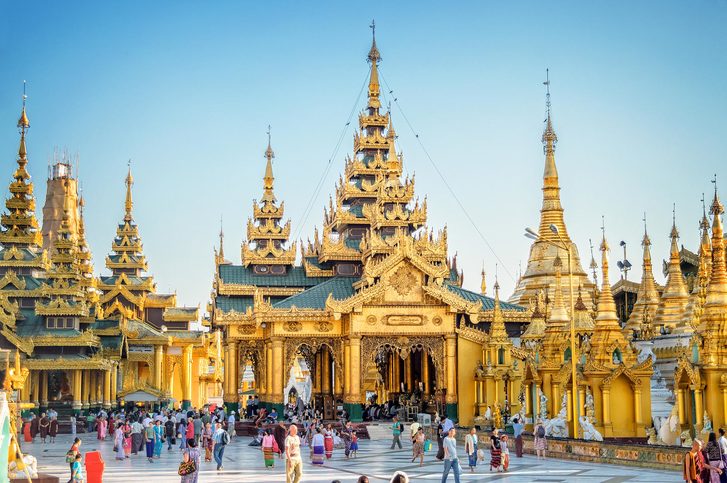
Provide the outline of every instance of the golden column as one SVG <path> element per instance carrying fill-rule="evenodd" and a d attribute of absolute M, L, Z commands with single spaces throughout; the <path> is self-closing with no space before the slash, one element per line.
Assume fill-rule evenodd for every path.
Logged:
<path fill-rule="evenodd" d="M 702 398 L 702 391 L 700 387 L 696 385 L 692 386 L 689 387 L 693 392 L 696 417 L 695 426 L 701 431 L 703 424 L 703 416 L 704 410 Z"/>
<path fill-rule="evenodd" d="M 315 354 L 314 359 L 315 357 L 314 380 L 312 381 L 313 385 L 313 394 L 320 394 L 322 391 L 322 354 L 320 351 Z"/>
<path fill-rule="evenodd" d="M 680 387 L 677 391 L 677 403 L 679 420 L 680 426 L 686 424 L 685 415 L 685 407 L 684 394 L 685 390 Z"/>
<path fill-rule="evenodd" d="M 111 372 L 111 401 L 112 405 L 117 406 L 117 399 L 118 377 L 118 363 L 114 363 Z"/>
<path fill-rule="evenodd" d="M 421 351 L 422 357 L 422 366 L 421 370 L 422 376 L 422 380 L 424 387 L 424 393 L 430 393 L 431 391 L 429 377 L 429 357 L 428 353 L 426 349 Z"/>
<path fill-rule="evenodd" d="M 412 392 L 414 388 L 413 389 L 412 367 L 413 357 L 413 353 L 410 349 L 407 356 L 403 361 L 405 365 L 404 370 L 404 376 L 406 387 L 407 392 Z"/>
<path fill-rule="evenodd" d="M 610 403 L 610 388 L 602 388 L 603 419 L 604 433 L 608 432 L 608 436 L 611 436 L 611 426 Z M 603 435 L 606 436 L 606 434 Z"/>
<path fill-rule="evenodd" d="M 223 384 L 223 399 L 226 403 L 231 391 L 230 376 L 231 371 L 229 366 L 231 365 L 231 360 L 229 348 L 229 343 L 224 346 L 224 351 L 223 355 L 224 361 Z"/>
<path fill-rule="evenodd" d="M 361 402 L 360 386 L 361 380 L 360 374 L 361 356 L 361 336 L 350 336 L 349 341 L 350 371 L 350 399 L 357 404 Z"/>
<path fill-rule="evenodd" d="M 164 345 L 155 345 L 154 348 L 154 387 L 160 390 L 160 391 L 164 389 L 163 382 L 163 372 L 164 350 Z"/>
<path fill-rule="evenodd" d="M 48 403 L 48 372 L 43 370 L 41 374 L 40 393 L 40 406 L 47 409 Z"/>
<path fill-rule="evenodd" d="M 82 381 L 81 396 L 82 408 L 86 410 L 89 406 L 89 396 L 88 398 L 89 390 L 89 371 L 86 369 L 81 371 L 82 373 Z"/>
<path fill-rule="evenodd" d="M 32 392 L 32 401 L 35 406 L 39 408 L 40 402 L 40 394 L 39 390 L 40 386 L 40 372 L 37 370 L 33 370 L 31 374 Z"/>
<path fill-rule="evenodd" d="M 334 389 L 335 395 L 340 397 L 343 393 L 344 378 L 342 374 L 340 374 L 338 369 L 341 365 L 339 360 L 339 364 L 334 363 L 333 367 L 334 371 L 333 377 L 334 383 Z"/>
<path fill-rule="evenodd" d="M 392 353 L 393 363 L 393 373 L 392 375 L 393 379 L 393 383 L 392 387 L 394 392 L 401 392 L 400 367 L 401 362 L 401 358 L 399 354 L 394 352 Z"/>
<path fill-rule="evenodd" d="M 273 373 L 273 382 L 272 401 L 274 404 L 281 405 L 283 401 L 283 394 L 284 374 L 288 371 L 284 368 L 283 351 L 283 340 L 277 337 L 272 339 L 272 351 Z"/>
<path fill-rule="evenodd" d="M 456 374 L 456 337 L 453 333 L 446 336 L 446 372 L 447 388 L 446 401 L 447 405 L 455 405 L 457 401 Z"/>
<path fill-rule="evenodd" d="M 641 434 L 643 422 L 642 413 L 642 395 L 640 386 L 634 389 L 635 421 L 636 428 L 634 428 L 637 434 Z"/>
<path fill-rule="evenodd" d="M 344 400 L 350 397 L 351 377 L 350 346 L 348 340 L 344 340 L 344 361 L 343 365 L 344 369 Z"/>
<path fill-rule="evenodd" d="M 274 393 L 273 378 L 273 360 L 272 343 L 267 341 L 266 346 L 266 385 L 267 403 L 271 402 Z"/>
<path fill-rule="evenodd" d="M 183 348 L 182 374 L 183 390 L 183 394 L 182 409 L 190 409 L 192 402 L 192 353 L 193 349 L 191 345 L 188 345 Z"/>
<path fill-rule="evenodd" d="M 103 406 L 106 408 L 110 408 L 111 404 L 110 398 L 111 392 L 111 370 L 104 370 L 103 373 L 104 377 L 103 382 Z"/>
<path fill-rule="evenodd" d="M 331 394 L 331 373 L 330 369 L 331 361 L 329 350 L 323 349 L 321 353 L 322 365 L 321 378 L 322 376 L 322 385 L 321 389 L 323 394 L 327 395 Z"/>
<path fill-rule="evenodd" d="M 238 372 L 239 364 L 237 343 L 232 341 L 227 344 L 225 351 L 226 358 L 225 365 L 225 380 L 226 386 L 224 390 L 224 401 L 228 407 L 228 409 L 237 410 L 239 409 L 237 405 L 239 401 L 238 390 Z"/>
<path fill-rule="evenodd" d="M 72 408 L 75 410 L 80 410 L 82 407 L 82 385 L 81 381 L 82 377 L 82 370 L 78 369 L 74 369 L 72 378 L 73 386 L 72 391 L 73 395 Z"/>

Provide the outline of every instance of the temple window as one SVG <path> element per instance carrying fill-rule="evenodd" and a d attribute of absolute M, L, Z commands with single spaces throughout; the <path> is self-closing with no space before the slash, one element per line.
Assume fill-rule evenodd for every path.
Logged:
<path fill-rule="evenodd" d="M 621 353 L 619 349 L 615 349 L 613 353 L 613 363 L 616 364 L 620 364 L 623 362 Z"/>
<path fill-rule="evenodd" d="M 498 349 L 498 364 L 503 365 L 505 362 L 505 351 L 502 347 Z"/>
<path fill-rule="evenodd" d="M 699 349 L 697 344 L 696 343 L 692 345 L 692 363 L 699 363 Z"/>
<path fill-rule="evenodd" d="M 564 361 L 569 361 L 571 358 L 571 350 L 569 346 L 564 352 Z"/>

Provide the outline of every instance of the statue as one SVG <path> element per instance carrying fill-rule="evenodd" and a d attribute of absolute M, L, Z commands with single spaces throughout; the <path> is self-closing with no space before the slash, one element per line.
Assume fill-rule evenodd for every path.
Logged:
<path fill-rule="evenodd" d="M 481 378 L 485 376 L 485 370 L 483 365 L 481 361 L 478 361 L 476 365 L 475 372 L 476 377 Z"/>
<path fill-rule="evenodd" d="M 544 420 L 544 426 L 547 436 L 561 438 L 565 438 L 569 437 L 566 419 L 567 415 L 567 395 L 564 393 L 562 400 L 561 408 L 558 414 L 555 418 Z"/>
<path fill-rule="evenodd" d="M 492 419 L 492 414 L 491 407 L 489 406 L 487 406 L 487 408 L 485 412 L 485 420 L 487 421 L 491 421 Z"/>
<path fill-rule="evenodd" d="M 501 429 L 504 427 L 503 424 L 502 411 L 500 405 L 496 401 L 495 405 L 493 417 L 493 425 L 495 429 Z"/>
<path fill-rule="evenodd" d="M 603 441 L 602 435 L 596 429 L 592 423 L 587 416 L 581 415 L 579 418 L 580 425 L 582 430 L 583 438 L 584 440 Z"/>
<path fill-rule="evenodd" d="M 548 413 L 547 407 L 548 399 L 542 390 L 542 389 L 538 388 L 540 405 L 540 411 L 539 415 L 540 419 L 544 421 L 547 419 Z"/>
<path fill-rule="evenodd" d="M 708 414 L 706 410 L 704 410 L 703 417 L 703 427 L 701 433 L 703 436 L 704 434 L 703 438 L 706 442 L 709 436 L 709 433 L 713 432 L 713 425 L 711 419 Z"/>
<path fill-rule="evenodd" d="M 646 428 L 647 442 L 647 444 L 651 445 L 655 445 L 659 443 L 657 443 L 657 438 L 656 429 L 652 426 L 653 427 Z"/>
<path fill-rule="evenodd" d="M 504 420 L 509 420 L 510 416 L 510 405 L 508 399 L 506 398 L 504 402 L 503 410 L 502 411 L 502 415 Z"/>
<path fill-rule="evenodd" d="M 585 405 L 586 415 L 588 418 L 589 422 L 593 423 L 595 420 L 595 405 L 593 396 L 591 392 L 590 387 L 586 386 L 586 398 Z"/>
<path fill-rule="evenodd" d="M 679 435 L 679 419 L 677 406 L 674 406 L 669 417 L 662 421 L 658 431 L 658 436 L 656 444 L 672 446 L 676 445 L 677 439 Z"/>
<path fill-rule="evenodd" d="M 521 385 L 520 392 L 518 396 L 518 401 L 520 405 L 519 411 L 517 415 L 521 423 L 525 424 L 526 420 L 526 400 L 525 389 L 524 385 Z"/>
<path fill-rule="evenodd" d="M 684 447 L 691 447 L 693 442 L 689 430 L 684 430 L 681 434 L 680 436 L 681 446 Z"/>

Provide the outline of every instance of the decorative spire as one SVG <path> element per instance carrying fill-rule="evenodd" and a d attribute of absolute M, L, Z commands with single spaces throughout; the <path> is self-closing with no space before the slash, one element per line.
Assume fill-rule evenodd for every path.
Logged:
<path fill-rule="evenodd" d="M 608 255 L 609 247 L 605 235 L 605 225 L 602 224 L 602 241 L 600 247 L 602 254 L 602 263 L 601 267 L 602 271 L 602 287 L 599 295 L 596 322 L 596 330 L 603 329 L 608 329 L 615 328 L 620 330 L 616 308 L 609 280 L 608 271 Z"/>
<path fill-rule="evenodd" d="M 718 330 L 720 334 L 724 334 L 727 327 L 727 323 L 724 319 L 724 313 L 727 308 L 727 273 L 725 251 L 725 245 L 723 225 L 721 216 L 724 212 L 724 208 L 717 194 L 716 175 L 713 181 L 715 185 L 714 196 L 710 211 L 713 217 L 712 224 L 712 270 L 708 287 L 705 308 L 705 316 L 710 330 Z"/>
<path fill-rule="evenodd" d="M 220 220 L 219 242 L 219 259 L 223 261 L 224 261 L 224 239 L 223 224 L 223 220 L 221 215 Z"/>
<path fill-rule="evenodd" d="M 244 265 L 257 264 L 292 265 L 295 261 L 296 249 L 296 243 L 292 244 L 290 248 L 284 248 L 290 234 L 290 220 L 282 226 L 281 221 L 284 214 L 284 202 L 278 205 L 274 192 L 274 178 L 272 166 L 272 161 L 275 156 L 271 146 L 271 135 L 270 126 L 268 126 L 268 145 L 265 152 L 266 166 L 263 182 L 263 195 L 260 203 L 253 201 L 253 217 L 247 220 L 247 241 L 242 243 L 241 257 Z"/>
<path fill-rule="evenodd" d="M 482 265 L 481 276 L 481 294 L 484 295 L 486 294 L 486 288 L 487 290 L 486 281 L 486 274 L 485 272 L 484 261 Z"/>
<path fill-rule="evenodd" d="M 555 160 L 555 145 L 558 139 L 553 127 L 551 112 L 549 73 L 546 69 L 546 81 L 542 84 L 546 85 L 546 114 L 545 127 L 542 137 L 542 141 L 544 146 L 545 164 L 543 178 L 543 200 L 539 230 L 540 237 L 551 241 L 557 241 L 562 238 L 566 243 L 570 242 L 563 216 L 563 209 L 561 205 L 559 181 Z M 559 230 L 557 235 L 550 228 L 552 224 Z"/>
<path fill-rule="evenodd" d="M 124 221 L 129 222 L 133 220 L 132 211 L 133 207 L 132 194 L 132 187 L 134 182 L 131 171 L 131 159 L 128 162 L 128 173 L 125 181 L 126 187 L 125 212 Z"/>
<path fill-rule="evenodd" d="M 493 320 L 490 329 L 490 342 L 509 342 L 509 339 L 506 330 L 500 302 L 499 291 L 500 287 L 496 275 L 494 287 L 495 293 L 493 315 Z"/>
<path fill-rule="evenodd" d="M 679 233 L 676 227 L 675 218 L 675 204 L 673 210 L 673 222 L 670 234 L 671 245 L 670 248 L 670 259 L 667 272 L 667 280 L 654 321 L 655 326 L 663 326 L 668 327 L 670 331 L 675 328 L 683 317 L 684 311 L 688 303 L 689 297 L 680 264 L 680 256 L 678 244 Z"/>
<path fill-rule="evenodd" d="M 553 307 L 552 307 L 548 321 L 548 324 L 554 328 L 565 328 L 569 320 L 569 315 L 563 301 L 562 284 L 562 261 L 560 256 L 556 256 L 554 263 L 555 271 L 555 290 Z"/>
<path fill-rule="evenodd" d="M 3 227 L 0 231 L 0 244 L 7 248 L 11 246 L 21 248 L 32 248 L 34 252 L 39 252 L 42 241 L 41 233 L 38 229 L 38 222 L 35 215 L 35 198 L 33 194 L 33 186 L 30 175 L 27 170 L 27 153 L 25 137 L 30 124 L 26 111 L 26 103 L 27 97 L 24 84 L 21 113 L 17 125 L 20 135 L 17 163 L 18 166 L 13 175 L 13 180 L 9 187 L 10 195 L 6 201 L 7 214 L 3 214 L 0 223 Z"/>
<path fill-rule="evenodd" d="M 274 178 L 273 174 L 272 161 L 275 156 L 271 146 L 271 129 L 269 124 L 267 133 L 268 137 L 268 145 L 265 152 L 266 164 L 265 174 L 263 179 L 264 181 L 264 193 L 262 199 L 263 202 L 275 202 L 276 200 L 273 192 L 274 186 Z"/>
<path fill-rule="evenodd" d="M 370 27 L 372 30 L 372 45 L 367 57 L 369 62 L 371 65 L 371 70 L 368 91 L 368 105 L 369 109 L 376 110 L 380 108 L 381 106 L 379 98 L 380 92 L 380 88 L 378 76 L 378 63 L 382 60 L 376 44 L 375 33 L 375 22 L 373 19 Z"/>
<path fill-rule="evenodd" d="M 652 262 L 650 250 L 651 242 L 647 232 L 646 215 L 644 212 L 644 235 L 642 240 L 643 254 L 642 267 L 643 267 L 641 283 L 638 290 L 636 303 L 634 305 L 628 320 L 624 328 L 627 332 L 627 336 L 633 335 L 633 331 L 642 332 L 644 328 L 642 327 L 644 320 L 653 321 L 659 302 L 659 298 L 653 274 Z"/>

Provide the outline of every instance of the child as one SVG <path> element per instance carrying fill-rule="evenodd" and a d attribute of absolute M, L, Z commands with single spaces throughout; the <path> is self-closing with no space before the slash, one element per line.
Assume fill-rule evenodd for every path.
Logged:
<path fill-rule="evenodd" d="M 509 456 L 508 441 L 508 437 L 505 433 L 501 437 L 501 441 L 502 463 L 503 471 L 507 471 L 509 466 Z"/>
<path fill-rule="evenodd" d="M 358 439 L 357 435 L 355 431 L 353 431 L 352 434 L 351 438 L 350 453 L 350 457 L 355 458 L 357 454 L 358 446 Z"/>
<path fill-rule="evenodd" d="M 82 456 L 80 452 L 78 452 L 75 457 L 75 460 L 72 467 L 72 483 L 84 483 L 83 472 L 81 462 Z"/>

